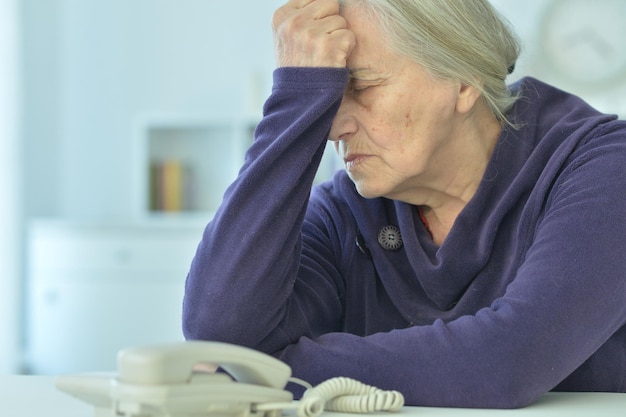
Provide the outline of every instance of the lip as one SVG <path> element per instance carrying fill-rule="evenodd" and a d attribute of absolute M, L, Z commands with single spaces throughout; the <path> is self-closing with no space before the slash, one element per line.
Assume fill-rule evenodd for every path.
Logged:
<path fill-rule="evenodd" d="M 351 171 L 353 170 L 363 162 L 371 157 L 369 156 L 371 155 L 361 154 L 350 154 L 345 157 L 344 158 L 344 162 L 346 169 L 346 170 Z"/>

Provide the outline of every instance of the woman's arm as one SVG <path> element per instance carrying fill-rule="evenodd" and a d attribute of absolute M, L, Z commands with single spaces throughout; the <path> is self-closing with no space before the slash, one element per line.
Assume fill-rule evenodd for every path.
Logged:
<path fill-rule="evenodd" d="M 266 337 L 277 330 L 282 319 L 289 309 L 297 308 L 290 299 L 300 264 L 302 241 L 302 224 L 313 180 L 324 149 L 331 123 L 342 96 L 347 80 L 347 69 L 321 69 L 283 68 L 276 70 L 274 90 L 264 109 L 265 116 L 257 128 L 255 142 L 246 154 L 246 159 L 237 179 L 229 188 L 217 213 L 204 232 L 186 282 L 183 317 L 185 338 L 191 339 L 220 340 L 259 348 Z M 281 344 L 282 337 L 274 337 L 265 351 L 284 347 L 285 343 Z"/>
<path fill-rule="evenodd" d="M 224 199 L 212 222 L 206 228 L 186 282 L 183 317 L 185 337 L 195 339 L 216 339 L 260 348 L 269 334 L 278 332 L 278 325 L 289 310 L 297 309 L 291 296 L 300 265 L 302 224 L 313 180 L 324 150 L 332 121 L 340 104 L 348 79 L 346 63 L 355 42 L 354 35 L 347 27 L 347 23 L 339 14 L 338 0 L 291 0 L 275 12 L 272 20 L 277 64 L 273 93 L 265 105 L 263 119 L 257 128 L 255 142 L 247 152 L 245 162 L 236 180 L 225 193 Z M 265 346 L 265 350 L 272 350 L 273 346 Z"/>

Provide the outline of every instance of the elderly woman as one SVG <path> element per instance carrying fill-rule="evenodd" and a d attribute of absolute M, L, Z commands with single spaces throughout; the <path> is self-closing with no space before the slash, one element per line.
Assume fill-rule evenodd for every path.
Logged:
<path fill-rule="evenodd" d="M 385 389 L 401 390 L 408 404 L 418 405 L 507 408 L 525 406 L 550 390 L 626 392 L 626 124 L 593 109 L 578 98 L 529 77 L 507 88 L 505 80 L 515 63 L 519 48 L 508 28 L 486 0 L 291 0 L 274 14 L 277 66 L 273 90 L 239 176 L 227 191 L 220 209 L 207 227 L 188 275 L 184 305 L 184 335 L 189 339 L 217 340 L 248 346 L 274 355 L 293 367 L 294 375 L 315 384 L 334 376 L 348 376 Z M 330 182 L 311 187 L 328 138 L 346 165 Z"/>

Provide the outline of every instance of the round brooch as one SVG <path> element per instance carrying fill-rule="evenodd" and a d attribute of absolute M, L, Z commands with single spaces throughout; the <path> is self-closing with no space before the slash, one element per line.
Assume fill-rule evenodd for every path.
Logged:
<path fill-rule="evenodd" d="M 388 225 L 383 227 L 379 233 L 378 238 L 378 242 L 384 249 L 389 250 L 397 250 L 402 247 L 403 243 L 399 228 L 392 225 Z"/>

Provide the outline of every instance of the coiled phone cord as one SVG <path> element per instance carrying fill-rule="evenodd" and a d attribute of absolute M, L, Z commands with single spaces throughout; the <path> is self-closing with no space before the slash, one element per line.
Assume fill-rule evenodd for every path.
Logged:
<path fill-rule="evenodd" d="M 320 415 L 324 410 L 354 413 L 369 413 L 381 411 L 399 411 L 404 404 L 404 396 L 398 391 L 385 391 L 350 378 L 338 377 L 326 381 L 313 388 L 306 391 L 300 402 L 298 417 L 315 417 Z"/>
<path fill-rule="evenodd" d="M 266 403 L 257 405 L 256 410 L 261 411 L 266 410 L 296 408 L 298 417 L 317 417 L 325 411 L 333 411 L 351 413 L 370 413 L 384 411 L 398 411 L 404 406 L 404 397 L 399 391 L 385 391 L 350 378 L 344 377 L 337 377 L 328 380 L 315 387 L 307 389 L 302 398 L 299 402 L 291 404 Z M 292 381 L 302 385 L 302 381 L 292 379 Z"/>

